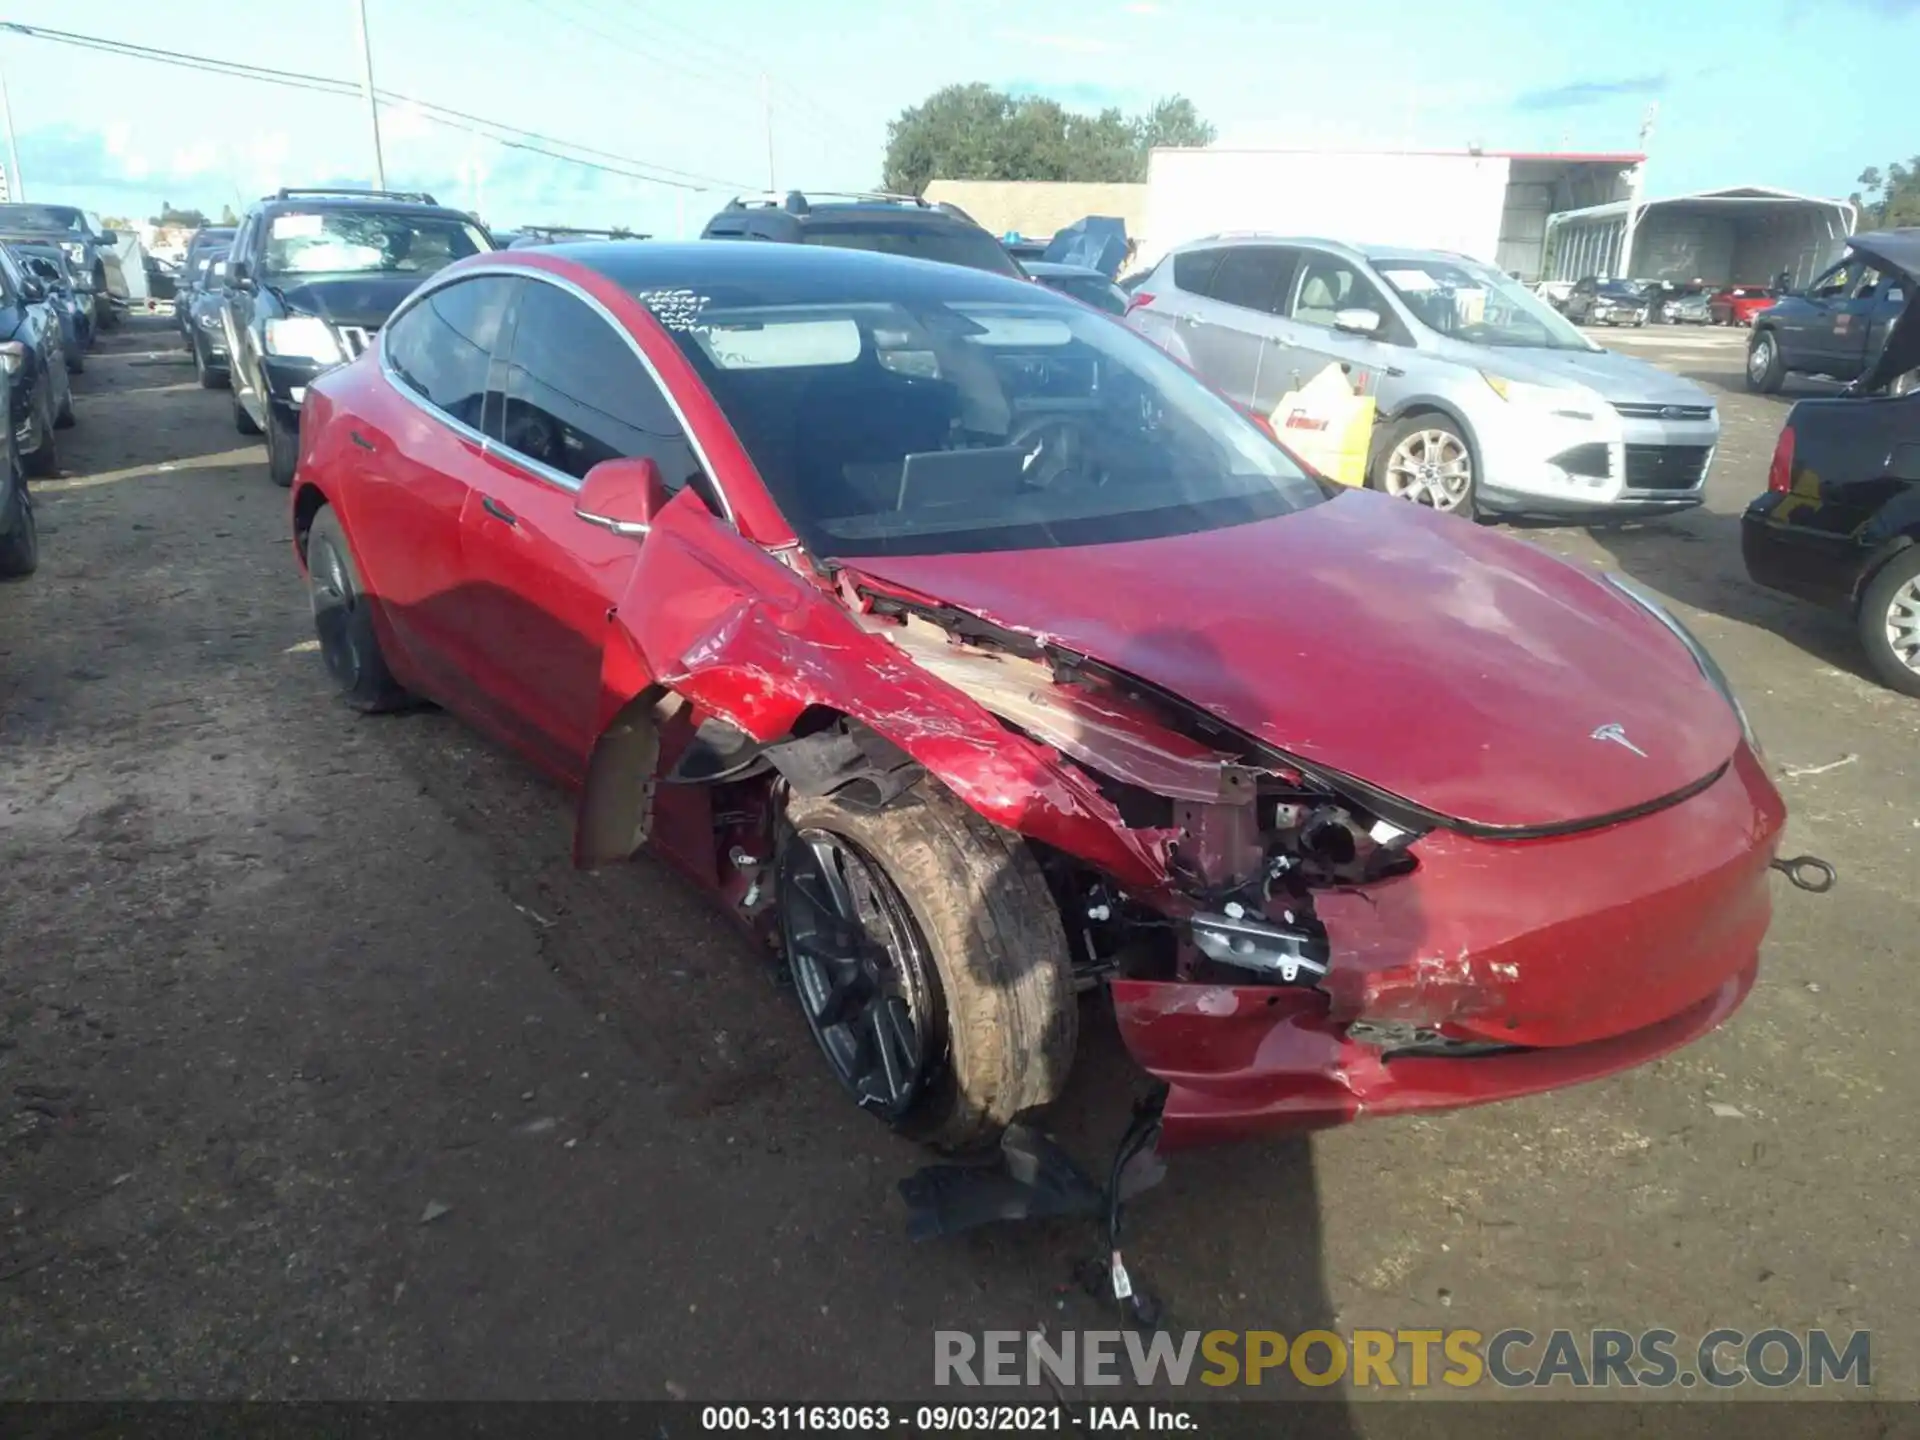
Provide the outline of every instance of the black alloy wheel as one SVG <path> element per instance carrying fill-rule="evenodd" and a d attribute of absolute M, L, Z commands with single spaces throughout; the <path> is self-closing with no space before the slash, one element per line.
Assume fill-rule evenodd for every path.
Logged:
<path fill-rule="evenodd" d="M 931 1069 L 944 1050 L 944 1007 L 931 953 L 903 897 L 878 864 L 847 839 L 821 828 L 791 832 L 781 850 L 776 883 L 787 959 L 807 1022 L 834 1072 L 860 1105 L 892 1124 L 906 1116 L 921 1097 Z"/>

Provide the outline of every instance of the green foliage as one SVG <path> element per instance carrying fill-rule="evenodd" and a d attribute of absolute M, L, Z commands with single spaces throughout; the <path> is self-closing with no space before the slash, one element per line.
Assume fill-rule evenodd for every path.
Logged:
<path fill-rule="evenodd" d="M 195 228 L 204 227 L 210 223 L 204 213 L 197 209 L 184 210 L 173 207 L 170 201 L 164 201 L 160 215 L 151 218 L 149 223 L 158 226 L 162 225 Z"/>
<path fill-rule="evenodd" d="M 1904 165 L 1895 161 L 1883 170 L 1869 165 L 1859 176 L 1856 183 L 1862 188 L 1850 197 L 1860 209 L 1859 230 L 1864 231 L 1903 226 L 1920 225 L 1920 155 L 1914 155 Z"/>
<path fill-rule="evenodd" d="M 948 86 L 890 121 L 883 184 L 888 190 L 918 195 L 932 179 L 1134 182 L 1145 180 L 1148 152 L 1156 145 L 1201 146 L 1212 142 L 1217 132 L 1184 96 L 1165 97 L 1144 114 L 1130 117 L 1115 107 L 1090 115 L 1069 110 L 1055 101 L 1039 96 L 1015 97 L 983 83 Z"/>

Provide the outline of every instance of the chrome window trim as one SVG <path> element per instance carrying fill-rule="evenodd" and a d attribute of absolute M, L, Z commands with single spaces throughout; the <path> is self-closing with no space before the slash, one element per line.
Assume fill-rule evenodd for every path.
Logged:
<path fill-rule="evenodd" d="M 379 328 L 376 345 L 380 369 L 394 389 L 430 417 L 481 446 L 483 453 L 505 460 L 535 477 L 576 495 L 584 483 L 489 438 L 437 408 L 397 377 L 388 358 L 387 343 L 394 323 L 439 290 L 464 281 L 488 276 L 543 281 L 584 302 L 623 342 L 639 362 L 667 404 L 721 504 L 725 522 L 738 529 L 735 512 L 707 452 L 691 426 L 686 413 L 652 361 L 616 317 L 598 299 L 567 278 L 539 269 L 507 264 L 485 264 L 429 280 L 402 301 Z"/>

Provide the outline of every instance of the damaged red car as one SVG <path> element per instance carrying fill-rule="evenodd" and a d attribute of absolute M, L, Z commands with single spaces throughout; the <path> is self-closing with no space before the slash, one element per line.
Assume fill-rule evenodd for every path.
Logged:
<path fill-rule="evenodd" d="M 686 871 L 781 956 L 828 1070 L 874 1116 L 946 1151 L 980 1147 L 1064 1087 L 1087 991 L 1107 994 L 1132 1057 L 1165 1085 L 1160 1144 L 1170 1149 L 1397 1112 L 1464 1106 L 1594 1079 L 1673 1050 L 1724 1021 L 1754 982 L 1783 810 L 1737 700 L 1704 648 L 1650 595 L 1485 528 L 1315 479 L 1253 422 L 1124 325 L 1035 286 L 955 267 L 814 246 L 573 244 L 476 258 L 441 270 L 397 311 L 367 352 L 310 387 L 292 507 L 324 662 L 349 702 L 367 712 L 437 701 L 578 790 L 576 861 L 617 865 L 646 846 Z"/>

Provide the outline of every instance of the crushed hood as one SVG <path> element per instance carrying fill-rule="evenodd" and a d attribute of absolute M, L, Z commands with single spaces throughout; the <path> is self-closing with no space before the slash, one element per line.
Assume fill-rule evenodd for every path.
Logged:
<path fill-rule="evenodd" d="M 317 316 L 334 324 L 360 326 L 371 329 L 381 327 L 399 303 L 428 277 L 418 274 L 352 276 L 273 285 L 292 312 Z"/>
<path fill-rule="evenodd" d="M 1857 389 L 1871 394 L 1906 372 L 1920 366 L 1920 227 L 1904 227 L 1852 237 L 1849 246 L 1903 275 L 1905 300 L 1902 312 L 1889 327 L 1879 356 L 1858 382 Z"/>
<path fill-rule="evenodd" d="M 1564 826 L 1654 803 L 1714 773 L 1740 744 L 1738 720 L 1683 647 L 1658 621 L 1596 576 L 1513 538 L 1373 492 L 1355 491 L 1279 519 L 1163 539 L 1055 550 L 847 560 L 864 575 L 1052 641 L 1181 696 L 1242 731 L 1309 762 L 1350 775 L 1440 815 L 1475 826 L 1518 828 Z M 1629 745 L 1595 735 L 1616 725 Z"/>

